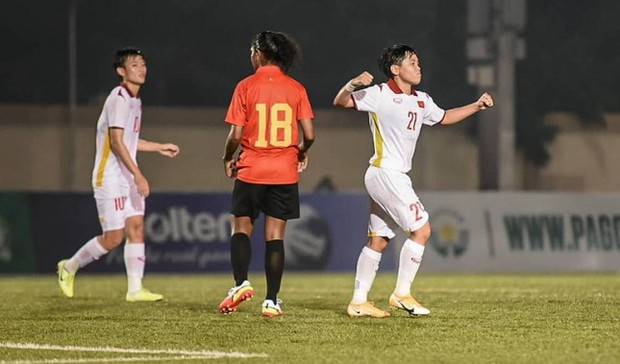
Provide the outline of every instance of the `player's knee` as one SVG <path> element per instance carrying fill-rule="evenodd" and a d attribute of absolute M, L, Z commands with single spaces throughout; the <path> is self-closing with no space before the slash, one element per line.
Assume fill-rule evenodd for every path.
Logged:
<path fill-rule="evenodd" d="M 100 243 L 107 251 L 112 250 L 119 246 L 123 242 L 125 235 L 123 230 L 113 230 L 111 231 L 107 231 L 102 234 L 100 239 Z"/>
<path fill-rule="evenodd" d="M 130 242 L 144 242 L 145 239 L 143 231 L 138 230 L 130 233 L 129 233 L 127 237 Z"/>
<path fill-rule="evenodd" d="M 427 222 L 423 227 L 413 232 L 412 232 L 411 236 L 412 240 L 417 242 L 420 244 L 426 244 L 429 239 L 430 239 L 431 233 L 431 228 L 430 223 Z"/>
<path fill-rule="evenodd" d="M 367 246 L 373 250 L 379 252 L 384 252 L 387 248 L 389 244 L 389 239 L 386 237 L 382 237 L 376 236 L 374 237 L 370 237 Z"/>
<path fill-rule="evenodd" d="M 126 228 L 127 237 L 130 242 L 144 242 L 144 219 L 131 219 L 127 221 Z"/>

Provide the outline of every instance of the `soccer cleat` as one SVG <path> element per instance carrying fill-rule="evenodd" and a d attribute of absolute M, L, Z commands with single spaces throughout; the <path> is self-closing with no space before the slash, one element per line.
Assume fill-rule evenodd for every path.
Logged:
<path fill-rule="evenodd" d="M 247 279 L 241 285 L 233 287 L 229 290 L 228 294 L 224 300 L 220 303 L 219 308 L 220 312 L 226 314 L 234 312 L 241 302 L 249 300 L 254 296 L 254 290 L 251 284 Z"/>
<path fill-rule="evenodd" d="M 394 308 L 403 310 L 407 312 L 412 316 L 422 315 L 426 315 L 430 314 L 430 310 L 424 307 L 418 302 L 415 299 L 411 294 L 406 295 L 401 297 L 393 293 L 389 299 L 389 304 Z"/>
<path fill-rule="evenodd" d="M 262 304 L 262 315 L 268 317 L 273 317 L 280 316 L 284 314 L 280 306 L 280 304 L 282 301 L 278 299 L 276 303 L 274 304 L 273 300 L 265 300 Z"/>
<path fill-rule="evenodd" d="M 57 263 L 58 283 L 64 295 L 69 298 L 73 298 L 74 294 L 73 288 L 74 284 L 75 273 L 71 273 L 66 270 L 65 267 L 67 260 L 62 260 Z"/>
<path fill-rule="evenodd" d="M 153 293 L 149 290 L 145 288 L 143 288 L 138 291 L 134 293 L 126 293 L 126 302 L 152 302 L 159 301 L 163 299 L 163 295 L 159 294 Z"/>
<path fill-rule="evenodd" d="M 368 301 L 361 304 L 350 303 L 347 308 L 347 312 L 350 317 L 363 317 L 367 316 L 371 317 L 380 318 L 389 317 L 391 314 L 388 312 L 376 307 L 373 302 Z"/>

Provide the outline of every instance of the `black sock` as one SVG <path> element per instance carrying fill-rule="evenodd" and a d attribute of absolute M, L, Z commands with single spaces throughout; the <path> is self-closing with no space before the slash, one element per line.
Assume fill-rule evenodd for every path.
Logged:
<path fill-rule="evenodd" d="M 251 245 L 249 236 L 243 233 L 234 233 L 231 238 L 231 260 L 235 285 L 238 286 L 242 284 L 244 280 L 248 280 L 248 272 L 251 259 Z"/>
<path fill-rule="evenodd" d="M 285 258 L 283 240 L 272 240 L 266 242 L 265 261 L 265 272 L 267 283 L 267 292 L 266 299 L 272 300 L 275 303 L 277 303 L 277 295 L 280 289 L 284 266 L 284 256 Z"/>

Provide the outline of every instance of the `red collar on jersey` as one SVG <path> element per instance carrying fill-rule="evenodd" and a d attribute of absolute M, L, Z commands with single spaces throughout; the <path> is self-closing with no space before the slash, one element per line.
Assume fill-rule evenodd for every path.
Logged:
<path fill-rule="evenodd" d="M 389 79 L 387 83 L 388 87 L 396 94 L 400 94 L 404 93 L 396 83 L 393 79 Z M 411 94 L 415 96 L 417 96 L 416 90 L 415 90 L 412 85 L 411 90 Z"/>
<path fill-rule="evenodd" d="M 260 73 L 279 74 L 283 74 L 282 70 L 277 66 L 275 65 L 266 65 L 259 67 L 256 71 L 256 73 Z"/>
<path fill-rule="evenodd" d="M 139 98 L 139 96 L 138 95 L 134 95 L 127 85 L 127 84 L 123 82 L 119 85 L 122 87 L 127 91 L 130 96 L 130 97 L 135 98 Z"/>

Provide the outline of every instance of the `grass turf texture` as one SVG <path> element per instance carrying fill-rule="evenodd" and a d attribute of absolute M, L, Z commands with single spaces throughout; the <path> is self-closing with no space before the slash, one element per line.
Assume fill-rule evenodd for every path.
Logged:
<path fill-rule="evenodd" d="M 414 318 L 399 310 L 387 319 L 348 318 L 346 308 L 352 294 L 353 274 L 315 274 L 285 273 L 281 295 L 285 316 L 273 319 L 260 317 L 260 305 L 265 295 L 264 276 L 255 272 L 250 276 L 256 291 L 254 299 L 241 305 L 238 312 L 228 315 L 220 314 L 216 308 L 232 284 L 230 275 L 148 275 L 145 281 L 147 287 L 166 296 L 165 301 L 153 303 L 128 303 L 124 301 L 126 279 L 124 275 L 76 275 L 75 298 L 68 299 L 61 295 L 54 276 L 0 276 L 0 343 L 27 343 L 72 346 L 221 351 L 263 354 L 267 357 L 217 359 L 216 362 L 289 363 L 388 363 L 399 362 L 434 363 L 615 363 L 620 357 L 620 274 L 540 275 L 440 275 L 420 274 L 414 286 L 415 294 L 424 305 L 431 309 L 431 316 Z M 19 349 L 0 347 L 0 362 L 55 360 L 62 363 L 77 359 L 88 361 L 143 357 L 169 361 L 164 355 Z M 381 308 L 388 309 L 387 300 L 395 282 L 395 274 L 379 273 L 370 297 Z M 195 359 L 184 362 L 213 362 L 213 359 Z"/>

